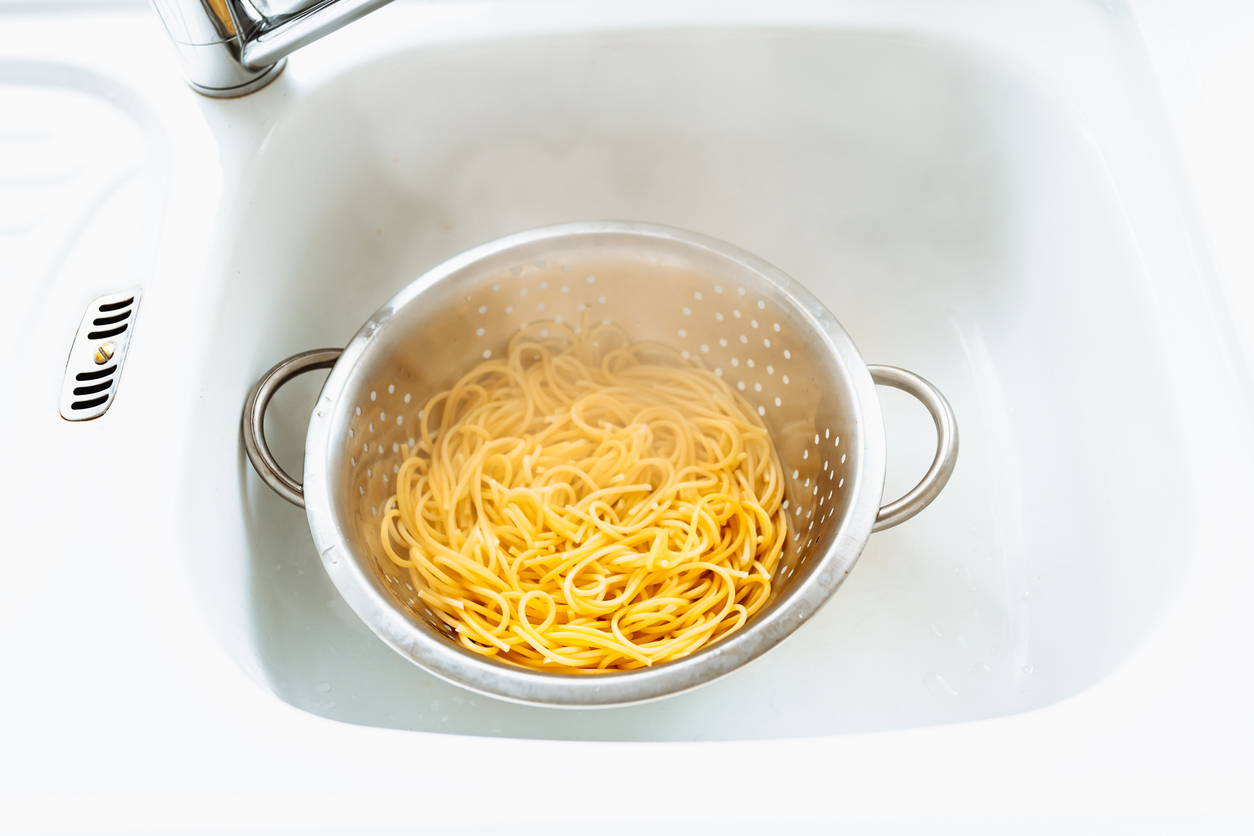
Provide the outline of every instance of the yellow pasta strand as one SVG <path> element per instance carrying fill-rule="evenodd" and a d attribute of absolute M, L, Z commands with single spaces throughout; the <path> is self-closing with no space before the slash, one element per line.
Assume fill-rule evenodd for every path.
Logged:
<path fill-rule="evenodd" d="M 527 326 L 512 337 L 506 358 L 485 361 L 424 405 L 416 448 L 405 447 L 394 494 L 384 508 L 381 534 L 387 559 L 408 573 L 425 606 L 448 625 L 465 648 L 529 668 L 591 673 L 639 668 L 685 656 L 741 628 L 765 604 L 788 535 L 783 476 L 770 436 L 750 406 L 719 377 L 661 345 L 630 342 L 622 328 L 606 324 L 578 329 L 548 322 Z"/>

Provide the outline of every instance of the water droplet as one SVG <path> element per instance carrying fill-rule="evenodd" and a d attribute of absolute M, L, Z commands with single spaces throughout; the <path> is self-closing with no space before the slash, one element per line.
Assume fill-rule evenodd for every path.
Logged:
<path fill-rule="evenodd" d="M 1034 672 L 1034 665 L 1027 665 L 1022 668 L 1023 673 L 1029 675 Z"/>
<path fill-rule="evenodd" d="M 994 671 L 992 669 L 987 663 L 979 663 L 973 666 L 972 671 L 975 675 L 982 676 L 991 675 Z"/>
<path fill-rule="evenodd" d="M 924 683 L 929 692 L 940 702 L 945 703 L 951 703 L 959 697 L 958 692 L 953 689 L 939 673 L 935 672 L 929 672 L 924 675 Z"/>
<path fill-rule="evenodd" d="M 322 693 L 326 693 L 331 691 L 331 684 L 323 682 L 325 683 L 319 683 L 314 685 L 313 688 L 316 692 Z"/>
<path fill-rule="evenodd" d="M 1033 597 L 1031 591 L 1023 592 L 1022 600 L 1026 602 L 1032 600 Z"/>

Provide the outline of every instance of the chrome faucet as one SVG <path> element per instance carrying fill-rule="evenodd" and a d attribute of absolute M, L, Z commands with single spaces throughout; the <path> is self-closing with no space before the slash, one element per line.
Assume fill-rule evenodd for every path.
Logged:
<path fill-rule="evenodd" d="M 280 74 L 289 54 L 302 47 L 390 2 L 386 0 L 151 0 L 177 50 L 188 83 L 197 92 L 213 97 L 226 98 L 242 96 L 264 87 Z"/>

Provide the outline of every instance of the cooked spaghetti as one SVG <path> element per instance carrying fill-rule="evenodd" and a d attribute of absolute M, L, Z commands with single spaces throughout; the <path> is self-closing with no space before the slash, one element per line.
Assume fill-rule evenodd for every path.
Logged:
<path fill-rule="evenodd" d="M 766 603 L 787 537 L 783 473 L 767 430 L 749 405 L 722 378 L 656 343 L 631 343 L 621 328 L 606 324 L 579 329 L 546 322 L 521 329 L 509 342 L 507 357 L 481 362 L 452 387 L 428 400 L 420 414 L 420 440 L 403 450 L 396 491 L 383 510 L 382 542 L 389 560 L 407 570 L 419 597 L 470 650 L 534 669 L 586 672 L 633 669 L 680 658 L 739 629 Z"/>

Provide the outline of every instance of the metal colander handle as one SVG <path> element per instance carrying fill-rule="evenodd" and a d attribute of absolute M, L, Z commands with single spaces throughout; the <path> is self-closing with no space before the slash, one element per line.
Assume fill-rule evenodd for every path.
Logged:
<path fill-rule="evenodd" d="M 281 387 L 295 377 L 311 371 L 332 368 L 343 349 L 316 349 L 292 356 L 272 367 L 251 390 L 245 402 L 241 423 L 244 444 L 249 459 L 259 475 L 268 486 L 285 499 L 301 508 L 305 507 L 302 484 L 285 472 L 271 453 L 264 435 L 264 415 L 271 398 Z"/>
<path fill-rule="evenodd" d="M 925 508 L 938 496 L 949 480 L 957 459 L 959 443 L 956 421 L 952 408 L 938 389 L 921 377 L 901 368 L 879 365 L 867 365 L 875 384 L 896 388 L 913 396 L 925 406 L 933 418 L 937 433 L 937 451 L 931 466 L 920 482 L 904 496 L 880 508 L 872 532 L 893 527 L 913 517 Z"/>
<path fill-rule="evenodd" d="M 955 466 L 959 444 L 956 420 L 951 407 L 939 390 L 924 379 L 906 370 L 890 366 L 868 365 L 874 383 L 899 389 L 915 397 L 927 408 L 935 423 L 938 440 L 936 454 L 931 466 L 920 482 L 904 496 L 880 508 L 872 531 L 878 531 L 893 527 L 913 517 L 930 504 L 945 487 Z M 317 349 L 295 355 L 275 365 L 254 386 L 245 402 L 241 425 L 246 452 L 257 473 L 270 488 L 293 504 L 305 508 L 302 484 L 286 473 L 270 451 L 264 433 L 264 415 L 272 397 L 287 382 L 305 373 L 333 367 L 342 349 Z"/>

